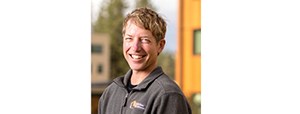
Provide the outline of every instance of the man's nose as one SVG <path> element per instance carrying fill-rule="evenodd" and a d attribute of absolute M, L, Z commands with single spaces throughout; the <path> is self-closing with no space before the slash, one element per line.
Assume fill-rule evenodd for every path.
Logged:
<path fill-rule="evenodd" d="M 141 42 L 139 40 L 135 40 L 132 45 L 133 50 L 136 51 L 140 51 L 141 49 Z"/>

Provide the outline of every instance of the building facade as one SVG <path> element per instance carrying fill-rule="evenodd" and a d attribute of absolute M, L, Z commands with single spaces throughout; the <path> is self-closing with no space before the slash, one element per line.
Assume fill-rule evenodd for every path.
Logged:
<path fill-rule="evenodd" d="M 110 55 L 110 40 L 107 34 L 93 33 L 92 32 L 91 39 L 91 98 L 91 105 L 92 107 L 91 108 L 92 114 L 97 114 L 97 111 L 98 101 L 102 93 L 107 86 L 110 80 Z"/>
<path fill-rule="evenodd" d="M 200 113 L 201 101 L 201 44 L 201 0 L 179 0 L 178 30 L 176 59 L 175 64 L 175 80 L 181 88 L 190 101 L 190 104 L 193 104 L 193 112 Z"/>

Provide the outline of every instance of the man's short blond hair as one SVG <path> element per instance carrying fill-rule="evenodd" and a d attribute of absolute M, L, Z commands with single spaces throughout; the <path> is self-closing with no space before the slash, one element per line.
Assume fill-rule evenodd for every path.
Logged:
<path fill-rule="evenodd" d="M 139 26 L 140 26 L 147 30 L 151 31 L 152 34 L 155 38 L 157 42 L 165 38 L 166 30 L 166 25 L 167 25 L 164 19 L 156 13 L 156 12 L 149 8 L 144 7 L 142 8 L 138 8 L 133 11 L 126 16 L 123 22 L 123 27 L 122 32 L 123 36 L 124 36 L 127 23 L 130 20 L 136 23 L 138 27 Z"/>

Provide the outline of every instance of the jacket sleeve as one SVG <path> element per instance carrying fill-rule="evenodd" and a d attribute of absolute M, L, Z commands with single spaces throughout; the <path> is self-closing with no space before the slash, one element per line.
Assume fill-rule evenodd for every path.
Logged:
<path fill-rule="evenodd" d="M 102 105 L 101 101 L 103 101 L 103 97 L 102 94 L 98 102 L 98 114 L 101 114 L 101 103 Z"/>
<path fill-rule="evenodd" d="M 106 109 L 105 111 L 104 106 L 106 105 L 103 105 L 108 103 L 104 100 L 108 99 L 105 97 L 107 97 L 108 89 L 105 89 L 99 99 L 98 104 L 98 114 L 105 114 Z"/>
<path fill-rule="evenodd" d="M 159 103 L 154 107 L 158 108 L 154 110 L 157 111 L 153 113 L 158 114 L 191 114 L 192 112 L 187 100 L 186 99 L 182 94 L 176 93 L 165 93 L 160 97 L 158 102 L 155 103 Z"/>

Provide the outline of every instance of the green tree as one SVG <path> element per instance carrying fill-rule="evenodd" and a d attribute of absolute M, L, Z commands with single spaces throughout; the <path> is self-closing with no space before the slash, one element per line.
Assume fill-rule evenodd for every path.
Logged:
<path fill-rule="evenodd" d="M 156 9 L 151 3 L 149 0 L 136 0 L 136 5 L 135 6 L 136 8 L 143 7 L 147 7 L 155 10 Z"/>
<path fill-rule="evenodd" d="M 110 71 L 111 79 L 113 79 L 117 77 L 126 73 L 129 68 L 127 64 L 127 63 L 123 57 L 122 48 L 122 25 L 124 17 L 124 11 L 127 7 L 127 4 L 122 0 L 104 0 L 102 5 L 99 14 L 98 18 L 93 27 L 93 31 L 99 33 L 105 33 L 109 34 L 111 43 L 110 46 L 111 55 L 110 60 L 111 66 Z"/>
<path fill-rule="evenodd" d="M 174 64 L 175 58 L 174 53 L 170 51 L 166 50 L 162 52 L 158 57 L 158 65 L 162 67 L 165 73 L 173 79 L 174 79 L 174 74 L 175 76 L 174 70 L 175 62 Z"/>

